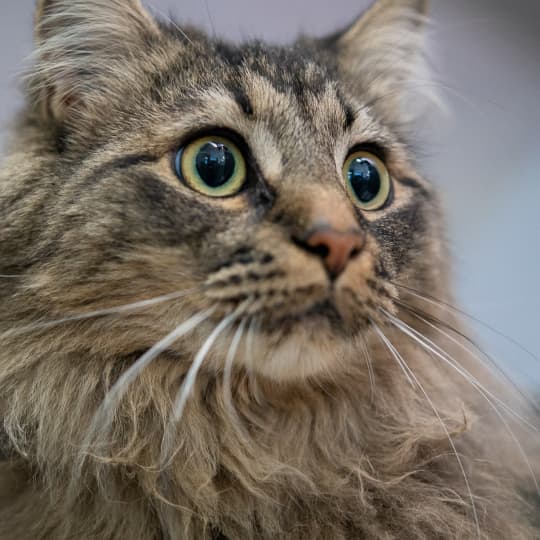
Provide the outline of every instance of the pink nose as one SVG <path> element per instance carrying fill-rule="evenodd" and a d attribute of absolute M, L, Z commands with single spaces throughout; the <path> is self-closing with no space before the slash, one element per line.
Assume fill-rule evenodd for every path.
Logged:
<path fill-rule="evenodd" d="M 337 278 L 345 269 L 350 261 L 360 253 L 365 243 L 365 235 L 360 231 L 342 232 L 326 227 L 314 230 L 305 241 L 305 245 L 310 252 L 318 254 L 323 259 L 323 263 L 327 271 L 333 278 Z"/>

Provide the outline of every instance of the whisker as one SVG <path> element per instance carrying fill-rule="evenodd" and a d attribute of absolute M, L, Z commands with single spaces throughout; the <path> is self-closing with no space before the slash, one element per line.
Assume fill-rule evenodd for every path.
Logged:
<path fill-rule="evenodd" d="M 422 293 L 415 289 L 405 285 L 390 281 L 393 285 L 406 291 L 412 295 L 426 302 L 439 307 L 445 308 L 451 312 L 462 316 L 474 322 L 510 343 L 526 354 L 537 362 L 540 362 L 540 358 L 516 340 L 500 331 L 491 325 L 453 305 L 427 294 Z"/>
<path fill-rule="evenodd" d="M 205 311 L 200 312 L 181 324 L 159 341 L 145 353 L 128 369 L 123 373 L 106 395 L 102 404 L 96 415 L 96 422 L 101 423 L 102 418 L 98 415 L 110 411 L 107 416 L 111 416 L 115 407 L 129 386 L 135 379 L 154 359 L 165 351 L 173 344 L 184 335 L 192 331 L 199 325 L 210 317 L 217 307 L 213 307 Z"/>
<path fill-rule="evenodd" d="M 171 16 L 167 15 L 164 11 L 160 9 L 153 3 L 149 3 L 148 6 L 150 10 L 156 13 L 161 17 L 162 17 L 169 23 L 193 46 L 195 46 L 194 42 L 190 39 L 186 32 L 173 20 Z"/>
<path fill-rule="evenodd" d="M 516 446 L 525 464 L 528 469 L 538 494 L 540 495 L 540 485 L 531 463 L 521 443 L 515 434 L 508 422 L 499 409 L 490 398 L 487 392 L 481 384 L 477 383 L 475 378 L 456 360 L 451 358 L 444 350 L 439 347 L 441 351 L 445 353 L 452 362 L 451 367 L 463 376 L 480 394 L 486 401 L 489 406 L 495 413 L 502 423 L 505 429 Z M 434 327 L 437 330 L 439 330 L 450 339 L 453 338 L 438 328 Z M 468 350 L 464 345 L 453 339 L 458 345 Z M 399 328 L 392 320 L 391 321 L 394 325 Z M 422 339 L 428 339 L 424 335 Z M 537 430 L 533 425 L 533 430 Z M 460 370 L 464 372 L 462 374 Z"/>
<path fill-rule="evenodd" d="M 396 360 L 399 366 L 402 370 L 409 383 L 415 389 L 415 383 L 413 379 L 409 374 L 411 370 L 405 363 L 401 361 L 402 357 L 397 350 L 374 321 L 370 319 L 372 325 L 375 331 L 378 335 L 382 341 L 390 351 Z"/>
<path fill-rule="evenodd" d="M 435 89 L 427 95 L 434 104 L 444 113 L 449 113 L 449 108 L 445 101 L 438 96 L 438 91 L 445 92 L 448 97 L 457 99 L 459 102 L 472 111 L 484 116 L 490 113 L 490 109 L 486 108 L 486 104 L 502 113 L 513 121 L 519 120 L 524 121 L 526 119 L 521 111 L 512 110 L 500 102 L 489 97 L 477 95 L 469 89 L 464 89 L 449 83 L 443 80 L 434 78 L 427 79 L 415 78 L 411 78 L 407 87 L 409 92 L 427 93 L 431 89 Z M 382 101 L 399 95 L 399 89 L 394 89 L 378 95 L 360 107 L 359 110 L 367 109 Z M 375 79 L 372 84 L 376 83 L 378 79 Z"/>
<path fill-rule="evenodd" d="M 223 396 L 226 409 L 230 411 L 232 415 L 236 418 L 238 417 L 232 398 L 232 383 L 231 381 L 232 369 L 236 354 L 247 323 L 247 319 L 243 319 L 235 333 L 230 346 L 225 363 L 223 381 Z"/>
<path fill-rule="evenodd" d="M 399 329 L 427 350 L 434 354 L 444 362 L 452 367 L 469 382 L 475 387 L 481 389 L 494 401 L 498 403 L 505 411 L 528 427 L 533 431 L 538 432 L 538 428 L 532 424 L 524 417 L 482 385 L 467 369 L 460 365 L 456 365 L 455 360 L 445 351 L 430 339 L 423 335 L 407 324 L 394 316 L 383 308 L 380 309 L 388 319 Z"/>
<path fill-rule="evenodd" d="M 241 306 L 237 310 L 223 319 L 216 327 L 208 337 L 196 356 L 186 376 L 176 400 L 175 399 L 174 416 L 175 421 L 179 421 L 182 416 L 185 406 L 190 394 L 197 375 L 201 367 L 203 362 L 214 343 L 222 332 L 234 322 L 239 316 L 241 310 L 245 306 Z"/>
<path fill-rule="evenodd" d="M 495 413 L 502 423 L 505 429 L 516 446 L 530 474 L 538 496 L 540 496 L 540 485 L 531 463 L 521 443 L 517 437 L 506 419 L 501 413 L 500 411 L 491 401 L 479 387 L 477 389 L 487 402 L 490 407 Z"/>
<path fill-rule="evenodd" d="M 184 335 L 190 332 L 203 322 L 209 318 L 216 309 L 215 306 L 193 316 L 181 324 L 159 341 L 135 362 L 130 368 L 126 370 L 112 387 L 106 395 L 102 403 L 95 414 L 82 444 L 82 448 L 87 452 L 97 437 L 100 430 L 105 438 L 110 428 L 114 415 L 115 410 L 118 404 L 130 385 L 135 379 L 153 360 Z M 82 461 L 72 481 L 80 477 L 82 466 Z"/>
<path fill-rule="evenodd" d="M 412 379 L 413 383 L 413 387 L 417 387 L 424 396 L 437 418 L 446 435 L 451 446 L 455 457 L 462 474 L 472 507 L 472 512 L 476 527 L 477 537 L 481 539 L 481 531 L 474 498 L 463 462 L 458 452 L 452 437 L 447 427 L 429 395 L 414 373 L 408 365 L 403 357 L 391 343 L 389 339 L 384 334 L 380 328 L 371 320 L 374 329 L 383 340 L 383 342 L 389 349 L 392 355 L 396 361 L 407 374 L 408 371 L 408 379 Z"/>
<path fill-rule="evenodd" d="M 252 367 L 253 362 L 254 342 L 254 338 L 255 328 L 257 324 L 257 320 L 255 316 L 253 316 L 249 324 L 247 336 L 246 341 L 246 348 L 247 362 L 249 366 L 250 372 Z"/>
<path fill-rule="evenodd" d="M 173 424 L 177 424 L 182 417 L 188 400 L 192 391 L 196 378 L 209 351 L 221 333 L 230 326 L 232 325 L 246 307 L 246 303 L 242 303 L 234 312 L 223 318 L 221 322 L 217 325 L 207 338 L 197 353 L 184 379 L 175 399 L 173 407 L 173 413 L 169 425 Z M 169 458 L 166 462 L 163 457 L 171 452 L 172 445 L 173 434 L 171 433 L 172 425 L 171 429 L 167 430 L 163 437 L 161 455 L 162 470 L 168 467 L 178 452 L 179 448 L 172 452 Z"/>
<path fill-rule="evenodd" d="M 364 335 L 361 336 L 361 341 L 364 358 L 367 366 L 368 374 L 370 382 L 370 400 L 372 404 L 375 396 L 375 378 L 371 356 Z"/>
<path fill-rule="evenodd" d="M 254 370 L 255 360 L 255 335 L 258 330 L 260 322 L 259 317 L 254 316 L 251 320 L 249 325 L 245 344 L 246 354 L 246 362 L 247 374 L 252 394 L 255 399 L 258 403 L 262 403 L 262 401 Z"/>
<path fill-rule="evenodd" d="M 101 317 L 112 316 L 124 313 L 142 310 L 155 305 L 187 296 L 197 291 L 198 287 L 186 290 L 175 292 L 145 300 L 119 306 L 92 311 L 87 313 L 75 314 L 55 320 L 23 326 L 5 331 L 0 335 L 0 339 L 11 337 L 15 337 L 35 330 L 41 330 L 50 328 L 71 322 L 77 322 Z"/>
<path fill-rule="evenodd" d="M 209 4 L 209 0 L 205 0 L 205 6 L 209 21 L 212 31 L 213 37 L 216 37 L 216 30 L 213 18 L 210 9 Z"/>
<path fill-rule="evenodd" d="M 394 301 L 414 317 L 441 334 L 480 361 L 481 364 L 487 367 L 493 367 L 499 379 L 512 387 L 532 409 L 538 412 L 539 410 L 538 406 L 530 395 L 517 385 L 515 381 L 510 377 L 494 358 L 486 352 L 471 338 L 444 321 L 416 307 L 411 306 L 399 299 Z M 453 336 L 443 330 L 440 326 L 445 328 L 471 345 L 468 347 Z"/>

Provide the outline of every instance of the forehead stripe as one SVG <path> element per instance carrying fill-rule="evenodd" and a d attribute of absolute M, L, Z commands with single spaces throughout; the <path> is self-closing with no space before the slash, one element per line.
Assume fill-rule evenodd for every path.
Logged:
<path fill-rule="evenodd" d="M 248 95 L 243 88 L 239 85 L 236 86 L 230 89 L 230 90 L 235 100 L 247 117 L 253 116 L 254 112 L 253 106 L 251 101 Z"/>

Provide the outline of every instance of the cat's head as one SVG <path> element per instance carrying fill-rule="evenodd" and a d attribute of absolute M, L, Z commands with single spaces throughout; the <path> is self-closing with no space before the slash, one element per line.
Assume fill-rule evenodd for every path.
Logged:
<path fill-rule="evenodd" d="M 431 188 L 417 170 L 405 136 L 413 104 L 406 98 L 421 65 L 421 39 L 425 0 L 380 0 L 346 30 L 322 40 L 301 39 L 290 47 L 272 47 L 255 42 L 240 46 L 210 39 L 195 30 L 155 20 L 137 0 L 42 0 L 38 9 L 36 62 L 28 80 L 29 113 L 25 129 L 32 133 L 24 170 L 36 204 L 12 215 L 14 229 L 26 230 L 26 244 L 15 249 L 5 271 L 26 271 L 31 298 L 27 302 L 50 319 L 169 295 L 178 296 L 140 309 L 129 317 L 83 321 L 75 338 L 62 333 L 62 341 L 109 357 L 126 356 L 145 350 L 193 316 L 204 319 L 191 334 L 166 345 L 171 352 L 188 351 L 190 359 L 216 327 L 222 331 L 209 356 L 208 365 L 223 366 L 234 335 L 245 338 L 247 346 L 238 348 L 236 361 L 273 378 L 284 379 L 339 369 L 340 364 L 351 361 L 373 323 L 395 309 L 396 283 L 409 283 L 431 292 L 443 288 L 444 276 L 434 271 L 444 258 L 438 205 Z"/>

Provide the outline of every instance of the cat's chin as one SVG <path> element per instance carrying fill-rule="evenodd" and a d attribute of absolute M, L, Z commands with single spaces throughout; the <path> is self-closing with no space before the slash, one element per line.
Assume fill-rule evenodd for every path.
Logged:
<path fill-rule="evenodd" d="M 361 361 L 362 332 L 367 331 L 367 327 L 360 331 L 339 329 L 337 320 L 320 313 L 301 318 L 291 318 L 288 322 L 286 331 L 272 332 L 272 326 L 260 328 L 252 337 L 253 355 L 246 361 L 246 367 L 268 378 L 279 381 L 289 381 L 324 375 L 332 375 L 354 362 Z"/>
<path fill-rule="evenodd" d="M 299 331 L 297 335 L 291 335 L 285 338 L 277 345 L 265 350 L 265 336 L 258 337 L 259 345 L 256 350 L 263 351 L 253 369 L 266 377 L 280 381 L 288 381 L 308 378 L 320 375 L 330 375 L 344 369 L 346 365 L 354 361 L 355 356 L 359 356 L 351 342 L 340 338 L 333 338 L 329 335 L 321 334 L 316 338 L 312 335 Z"/>

